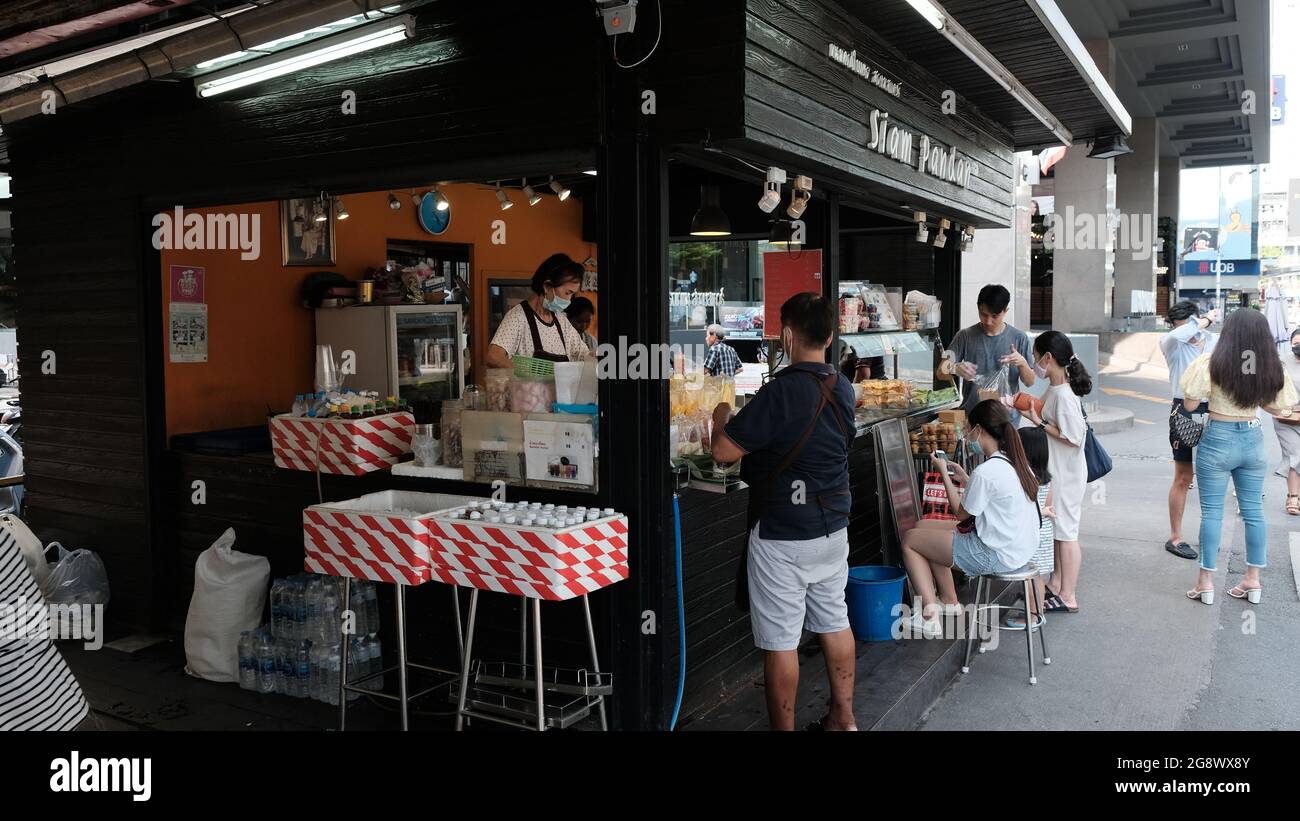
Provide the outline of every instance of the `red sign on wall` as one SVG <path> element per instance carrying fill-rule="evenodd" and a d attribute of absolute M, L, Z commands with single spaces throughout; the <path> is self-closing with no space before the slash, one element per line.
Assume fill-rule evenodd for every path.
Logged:
<path fill-rule="evenodd" d="M 170 302 L 177 303 L 205 303 L 205 298 L 205 268 L 196 266 L 170 265 Z"/>
<path fill-rule="evenodd" d="M 763 253 L 764 299 L 764 339 L 779 339 L 781 330 L 780 311 L 784 302 L 797 293 L 811 291 L 820 295 L 822 291 L 822 253 L 820 249 L 793 251 L 780 251 Z"/>

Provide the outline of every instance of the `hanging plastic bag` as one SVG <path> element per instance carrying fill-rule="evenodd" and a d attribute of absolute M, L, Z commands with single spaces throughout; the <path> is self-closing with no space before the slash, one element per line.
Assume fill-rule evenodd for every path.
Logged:
<path fill-rule="evenodd" d="M 979 401 L 989 399 L 999 400 L 1003 397 L 1010 394 L 1009 383 L 1009 366 L 1003 365 L 995 373 L 976 376 L 975 381 Z"/>
<path fill-rule="evenodd" d="M 48 604 L 108 604 L 110 594 L 108 578 L 103 562 L 93 551 L 82 549 L 68 551 L 58 542 L 53 542 L 45 549 L 58 548 L 58 560 L 49 568 L 49 573 L 41 587 L 41 591 Z"/>
<path fill-rule="evenodd" d="M 218 682 L 238 682 L 238 642 L 241 631 L 256 629 L 262 622 L 263 606 L 266 600 L 270 571 L 268 558 L 234 551 L 235 531 L 230 527 L 195 561 L 194 590 L 185 624 L 184 642 L 187 664 L 185 669 L 190 675 Z"/>

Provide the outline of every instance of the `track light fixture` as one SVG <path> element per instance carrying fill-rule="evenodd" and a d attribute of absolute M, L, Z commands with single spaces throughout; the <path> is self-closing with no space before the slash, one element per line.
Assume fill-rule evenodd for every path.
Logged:
<path fill-rule="evenodd" d="M 336 218 L 341 221 L 348 219 L 350 215 L 341 198 L 334 198 L 333 202 L 335 207 Z"/>
<path fill-rule="evenodd" d="M 514 203 L 509 197 L 507 192 L 501 188 L 500 182 L 498 180 L 495 193 L 500 205 L 500 209 L 504 211 L 514 206 Z"/>
<path fill-rule="evenodd" d="M 439 211 L 447 211 L 450 207 L 450 203 L 448 199 L 436 185 L 432 191 L 435 207 Z"/>
<path fill-rule="evenodd" d="M 780 190 L 781 184 L 785 183 L 787 178 L 784 170 L 776 167 L 768 167 L 764 192 L 757 204 L 763 213 L 771 213 L 779 206 L 781 199 L 781 194 Z"/>
<path fill-rule="evenodd" d="M 400 210 L 401 206 L 401 201 L 394 193 L 390 192 L 388 198 L 388 207 L 394 211 Z"/>
<path fill-rule="evenodd" d="M 523 179 L 522 191 L 530 207 L 538 204 L 541 200 L 541 196 L 537 194 L 531 186 L 527 182 L 527 178 Z"/>
<path fill-rule="evenodd" d="M 422 195 L 417 191 L 413 190 L 411 194 L 411 202 L 416 208 L 420 207 L 422 199 Z"/>
<path fill-rule="evenodd" d="M 787 215 L 793 219 L 801 218 L 811 198 L 812 182 L 811 178 L 804 175 L 797 175 L 791 184 L 791 201 L 786 211 Z"/>
<path fill-rule="evenodd" d="M 971 226 L 965 226 L 962 231 L 961 251 L 966 252 L 970 250 L 973 242 L 975 228 Z"/>
<path fill-rule="evenodd" d="M 549 185 L 550 189 L 554 192 L 560 201 L 565 201 L 570 196 L 571 191 L 561 183 L 555 180 L 553 176 L 550 178 Z"/>
<path fill-rule="evenodd" d="M 937 248 L 943 248 L 946 244 L 946 234 L 951 225 L 950 220 L 946 219 L 940 219 L 938 228 L 933 239 L 933 246 Z"/>
<path fill-rule="evenodd" d="M 916 241 L 923 243 L 928 242 L 928 230 L 926 224 L 926 213 L 922 211 L 913 211 L 913 219 L 917 224 L 917 232 L 915 236 Z"/>
<path fill-rule="evenodd" d="M 314 221 L 318 223 L 323 223 L 328 221 L 332 204 L 326 199 L 325 192 L 322 190 L 314 206 Z"/>

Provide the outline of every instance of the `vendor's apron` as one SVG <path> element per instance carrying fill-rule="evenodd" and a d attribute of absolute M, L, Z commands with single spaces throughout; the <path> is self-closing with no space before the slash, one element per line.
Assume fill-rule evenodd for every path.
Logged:
<path fill-rule="evenodd" d="M 747 563 L 748 553 L 748 535 L 759 522 L 764 512 L 783 505 L 791 504 L 786 493 L 767 499 L 767 492 L 774 481 L 794 463 L 806 445 L 824 409 L 829 405 L 834 419 L 842 434 L 848 439 L 851 431 L 840 415 L 834 401 L 834 392 L 839 376 L 837 372 L 821 376 L 802 369 L 785 368 L 773 378 L 780 378 L 792 373 L 803 373 L 817 382 L 820 393 L 816 409 L 810 421 L 792 448 L 783 457 L 775 469 L 759 482 L 751 483 L 747 511 L 746 537 L 737 571 L 736 588 L 736 604 L 743 611 L 749 611 L 749 597 Z M 823 511 L 846 516 L 850 514 L 851 498 L 848 483 L 841 488 L 816 494 L 815 501 Z"/>
<path fill-rule="evenodd" d="M 528 323 L 534 349 L 531 355 L 534 358 L 554 362 L 570 362 L 568 355 L 556 355 L 545 351 L 541 342 L 538 324 L 539 320 L 527 301 L 521 301 L 520 305 L 523 310 Z M 555 316 L 555 326 L 563 347 L 567 352 L 567 345 L 558 312 Z"/>

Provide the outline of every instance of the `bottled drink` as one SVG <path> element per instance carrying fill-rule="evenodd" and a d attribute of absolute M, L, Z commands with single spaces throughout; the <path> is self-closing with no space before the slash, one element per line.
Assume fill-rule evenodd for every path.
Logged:
<path fill-rule="evenodd" d="M 378 632 L 380 628 L 380 621 L 377 596 L 377 584 L 373 582 L 365 582 L 365 620 L 367 629 L 363 632 L 372 634 Z"/>
<path fill-rule="evenodd" d="M 316 642 L 311 642 L 308 656 L 309 664 L 309 670 L 307 690 L 307 697 L 314 700 L 322 700 L 323 691 L 321 678 L 323 673 L 321 664 L 322 646 Z"/>
<path fill-rule="evenodd" d="M 291 411 L 291 415 L 295 417 L 300 417 L 305 415 L 306 409 L 303 394 L 299 394 L 295 396 Z"/>
<path fill-rule="evenodd" d="M 308 694 L 310 675 L 310 660 L 311 642 L 304 639 L 297 644 L 296 665 L 293 695 L 298 698 L 305 698 Z"/>
<path fill-rule="evenodd" d="M 308 614 L 305 585 L 299 580 L 295 580 L 292 589 L 293 623 L 291 638 L 296 641 L 307 638 L 307 618 Z"/>
<path fill-rule="evenodd" d="M 276 639 L 276 669 L 275 690 L 277 694 L 285 695 L 289 694 L 294 673 L 295 660 L 292 658 L 290 641 L 284 637 Z"/>
<path fill-rule="evenodd" d="M 384 685 L 382 650 L 381 640 L 377 634 L 370 637 L 373 672 L 379 674 L 373 681 L 376 688 L 382 689 Z"/>
<path fill-rule="evenodd" d="M 340 665 L 339 647 L 335 646 L 328 650 L 325 656 L 325 675 L 322 682 L 324 699 L 327 703 L 336 706 L 338 705 Z"/>
<path fill-rule="evenodd" d="M 275 692 L 276 678 L 276 657 L 273 643 L 268 633 L 263 632 L 258 645 L 259 670 L 258 681 L 258 689 L 260 693 L 267 694 Z"/>
<path fill-rule="evenodd" d="M 258 664 L 256 643 L 254 641 L 252 631 L 242 631 L 238 644 L 239 674 L 239 685 L 241 689 L 253 691 L 258 690 L 257 679 Z"/>

